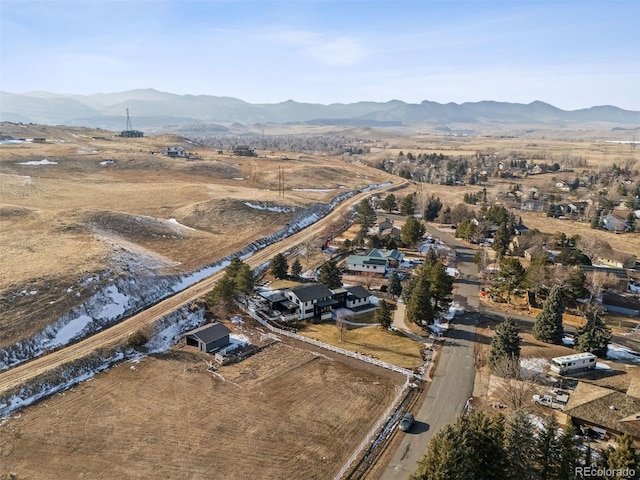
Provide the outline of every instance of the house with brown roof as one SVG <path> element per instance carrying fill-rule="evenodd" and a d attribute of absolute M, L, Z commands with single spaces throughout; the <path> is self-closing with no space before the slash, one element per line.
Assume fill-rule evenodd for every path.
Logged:
<path fill-rule="evenodd" d="M 568 421 L 572 422 L 576 427 L 588 428 L 614 440 L 624 434 L 630 435 L 636 446 L 640 446 L 640 428 L 637 427 L 637 423 L 640 418 L 640 398 L 636 395 L 640 394 L 640 389 L 633 385 L 624 393 L 583 382 L 579 382 L 577 387 L 571 395 L 564 411 Z"/>
<path fill-rule="evenodd" d="M 594 264 L 605 265 L 618 268 L 625 268 L 629 269 L 634 268 L 637 261 L 637 259 L 635 255 L 630 254 L 614 250 L 610 250 L 612 251 L 602 253 L 599 256 L 595 258 Z"/>

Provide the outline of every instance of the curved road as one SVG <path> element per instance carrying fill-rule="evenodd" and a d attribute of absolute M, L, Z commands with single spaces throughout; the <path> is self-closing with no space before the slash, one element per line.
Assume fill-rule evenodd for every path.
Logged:
<path fill-rule="evenodd" d="M 112 346 L 122 342 L 129 336 L 142 327 L 153 324 L 158 320 L 169 313 L 193 301 L 207 293 L 223 275 L 225 271 L 221 271 L 139 313 L 132 316 L 115 325 L 81 341 L 46 355 L 41 356 L 0 373 L 0 395 L 18 386 L 37 376 L 69 362 L 83 357 L 100 348 Z M 275 254 L 284 252 L 296 245 L 318 237 L 327 226 L 336 221 L 352 207 L 363 199 L 373 194 L 396 188 L 401 184 L 393 184 L 377 190 L 360 193 L 343 202 L 325 217 L 307 228 L 279 242 L 273 244 L 255 253 L 245 262 L 253 268 L 263 264 L 271 259 Z"/>

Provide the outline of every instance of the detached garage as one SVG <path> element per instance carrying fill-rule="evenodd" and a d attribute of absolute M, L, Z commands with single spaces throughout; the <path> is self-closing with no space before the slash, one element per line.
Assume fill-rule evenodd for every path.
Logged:
<path fill-rule="evenodd" d="M 213 351 L 216 351 L 229 345 L 230 343 L 229 337 L 230 331 L 226 326 L 221 323 L 217 322 L 216 323 L 208 324 L 188 332 L 184 335 L 187 345 L 198 347 L 202 352 L 209 353 Z"/>

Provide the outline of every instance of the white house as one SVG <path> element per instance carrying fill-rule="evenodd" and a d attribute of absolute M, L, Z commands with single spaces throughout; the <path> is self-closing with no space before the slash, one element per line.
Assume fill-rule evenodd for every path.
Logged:
<path fill-rule="evenodd" d="M 350 255 L 347 260 L 347 269 L 350 271 L 380 273 L 384 275 L 389 267 L 397 267 L 402 261 L 404 254 L 396 249 L 388 250 L 373 249 L 366 255 Z"/>
<path fill-rule="evenodd" d="M 301 320 L 315 317 L 321 321 L 330 319 L 332 314 L 332 307 L 339 303 L 333 299 L 333 293 L 328 287 L 323 284 L 318 283 L 314 284 L 303 285 L 292 288 L 283 292 L 286 297 L 294 304 L 298 307 L 298 318 Z"/>
<path fill-rule="evenodd" d="M 187 154 L 186 150 L 182 147 L 178 146 L 170 146 L 165 149 L 164 154 L 165 155 L 171 157 L 177 157 L 184 158 L 188 155 Z"/>
<path fill-rule="evenodd" d="M 351 309 L 358 307 L 363 307 L 371 304 L 371 296 L 370 292 L 360 285 L 355 286 L 347 287 L 346 308 Z"/>

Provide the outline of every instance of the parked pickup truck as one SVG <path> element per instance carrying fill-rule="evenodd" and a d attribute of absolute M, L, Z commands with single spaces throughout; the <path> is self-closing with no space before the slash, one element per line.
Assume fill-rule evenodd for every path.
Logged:
<path fill-rule="evenodd" d="M 555 409 L 563 410 L 566 405 L 566 402 L 564 403 L 556 400 L 560 400 L 554 397 L 550 395 L 533 395 L 533 399 L 534 403 L 545 406 Z"/>

